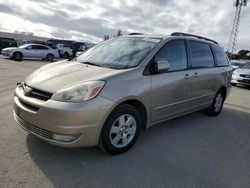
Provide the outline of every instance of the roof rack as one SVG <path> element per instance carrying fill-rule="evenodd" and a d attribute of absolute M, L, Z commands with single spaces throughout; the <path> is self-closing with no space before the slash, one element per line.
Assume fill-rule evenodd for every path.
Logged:
<path fill-rule="evenodd" d="M 200 36 L 191 34 L 178 32 L 175 32 L 170 35 L 172 36 L 185 36 L 194 37 L 199 39 L 206 40 L 212 42 L 216 44 L 217 44 L 219 43 L 215 41 L 211 39 L 210 39 Z"/>

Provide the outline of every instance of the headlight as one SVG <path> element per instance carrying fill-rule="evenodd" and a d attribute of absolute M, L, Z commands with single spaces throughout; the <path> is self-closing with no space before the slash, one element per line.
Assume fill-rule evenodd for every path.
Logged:
<path fill-rule="evenodd" d="M 51 99 L 54 100 L 66 102 L 79 102 L 89 100 L 95 97 L 96 97 L 103 87 L 105 83 L 104 81 L 90 81 L 76 85 L 59 91 L 53 95 Z"/>
<path fill-rule="evenodd" d="M 234 70 L 232 74 L 235 76 L 240 75 L 235 71 Z"/>

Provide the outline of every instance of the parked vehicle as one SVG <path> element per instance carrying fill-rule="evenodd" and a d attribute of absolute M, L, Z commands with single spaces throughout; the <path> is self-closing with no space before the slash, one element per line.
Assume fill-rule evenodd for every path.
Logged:
<path fill-rule="evenodd" d="M 245 63 L 243 66 L 242 66 L 234 71 L 233 71 L 231 83 L 234 86 L 238 85 L 236 84 L 246 85 L 250 85 L 250 62 Z"/>
<path fill-rule="evenodd" d="M 98 145 L 105 151 L 111 154 L 118 154 L 126 151 L 134 145 L 140 133 L 141 129 L 145 129 L 160 122 L 199 110 L 206 109 L 210 115 L 215 116 L 221 112 L 224 101 L 229 94 L 231 86 L 231 68 L 229 60 L 221 47 L 215 41 L 199 36 L 182 33 L 174 33 L 169 36 L 145 35 L 133 35 L 114 38 L 103 42 L 85 52 L 72 62 L 66 60 L 43 66 L 30 75 L 16 88 L 14 96 L 14 117 L 17 123 L 23 128 L 34 135 L 52 144 L 67 147 L 93 146 Z"/>
<path fill-rule="evenodd" d="M 0 51 L 5 48 L 10 47 L 17 47 L 17 43 L 16 40 L 15 40 L 11 38 L 0 37 Z"/>
<path fill-rule="evenodd" d="M 36 58 L 45 59 L 49 61 L 53 61 L 55 57 L 56 58 L 60 58 L 59 57 L 58 51 L 51 48 L 50 47 L 38 44 L 28 44 L 18 47 L 16 47 L 4 48 L 1 53 L 2 55 L 13 59 L 17 61 L 19 61 L 25 58 Z"/>
<path fill-rule="evenodd" d="M 47 46 L 52 47 L 50 48 L 56 49 L 56 45 L 58 44 L 62 44 L 66 47 L 71 47 L 71 46 L 73 42 L 72 40 L 68 40 L 54 39 L 51 39 L 47 40 Z"/>
<path fill-rule="evenodd" d="M 231 60 L 231 65 L 233 70 L 235 70 L 244 65 L 245 63 L 246 62 L 242 62 L 237 60 Z"/>
<path fill-rule="evenodd" d="M 19 45 L 21 46 L 27 44 L 40 44 L 44 45 L 48 44 L 44 41 L 36 40 L 24 40 L 20 42 Z"/>
<path fill-rule="evenodd" d="M 68 58 L 73 56 L 73 48 L 72 50 L 71 46 L 67 46 L 64 44 L 57 44 L 56 47 L 57 51 L 58 50 L 60 57 L 62 57 L 68 59 Z"/>

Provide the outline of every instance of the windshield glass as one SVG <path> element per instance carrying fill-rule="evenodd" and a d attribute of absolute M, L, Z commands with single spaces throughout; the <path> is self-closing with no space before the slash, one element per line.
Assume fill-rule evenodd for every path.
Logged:
<path fill-rule="evenodd" d="M 240 68 L 243 69 L 250 69 L 250 62 L 249 62 L 245 64 Z"/>
<path fill-rule="evenodd" d="M 85 62 L 104 67 L 120 69 L 131 68 L 136 66 L 147 56 L 160 40 L 161 39 L 145 38 L 138 38 L 140 37 L 130 38 L 121 37 L 119 38 L 112 39 L 95 46 L 84 53 L 77 58 L 77 61 L 84 63 Z"/>

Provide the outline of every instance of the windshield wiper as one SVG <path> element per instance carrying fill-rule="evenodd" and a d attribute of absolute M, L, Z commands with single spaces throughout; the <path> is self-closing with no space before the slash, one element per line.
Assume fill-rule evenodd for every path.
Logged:
<path fill-rule="evenodd" d="M 84 64 L 91 65 L 101 67 L 103 67 L 101 65 L 90 62 L 79 62 Z"/>

